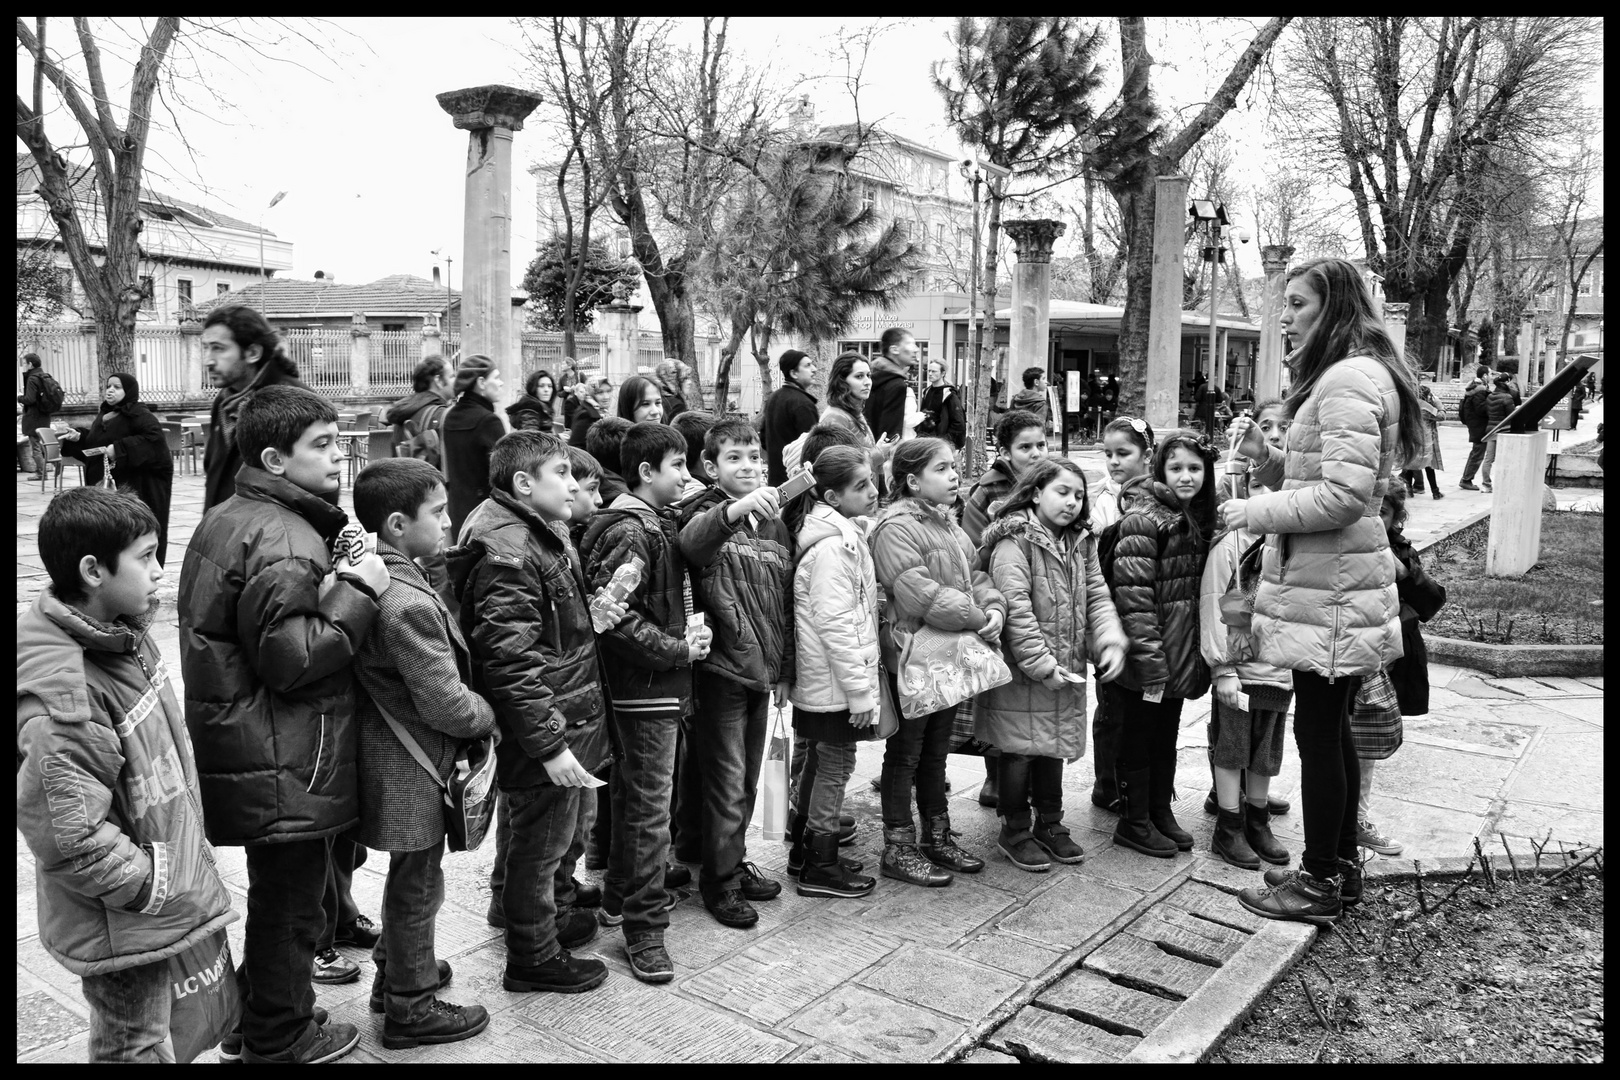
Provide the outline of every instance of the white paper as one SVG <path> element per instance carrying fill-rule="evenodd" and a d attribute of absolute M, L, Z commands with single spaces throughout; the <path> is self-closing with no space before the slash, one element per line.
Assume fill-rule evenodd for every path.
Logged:
<path fill-rule="evenodd" d="M 1237 695 L 1237 708 L 1245 713 L 1250 711 L 1250 697 L 1245 693 L 1239 691 Z"/>
<path fill-rule="evenodd" d="M 603 787 L 606 782 L 592 775 L 588 775 L 587 781 L 579 786 L 591 789 Z"/>

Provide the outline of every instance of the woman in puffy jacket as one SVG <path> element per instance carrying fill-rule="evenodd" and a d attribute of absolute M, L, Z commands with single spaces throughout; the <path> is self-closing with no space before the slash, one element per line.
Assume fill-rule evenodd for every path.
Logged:
<path fill-rule="evenodd" d="M 1201 697 L 1209 687 L 1209 672 L 1200 652 L 1198 625 L 1199 590 L 1213 511 L 1212 451 L 1196 434 L 1185 430 L 1168 432 L 1155 450 L 1150 474 L 1126 485 L 1127 510 L 1120 521 L 1112 559 L 1113 600 L 1130 643 L 1126 669 L 1107 695 L 1121 734 L 1116 770 L 1121 808 L 1115 841 L 1150 856 L 1168 858 L 1193 848 L 1193 837 L 1179 826 L 1171 809 L 1176 761 L 1176 741 L 1183 701 Z"/>
<path fill-rule="evenodd" d="M 1242 890 L 1238 901 L 1255 915 L 1330 925 L 1360 894 L 1356 809 L 1360 780 L 1349 721 L 1351 699 L 1359 676 L 1381 669 L 1401 655 L 1401 632 L 1394 566 L 1378 510 L 1399 462 L 1419 455 L 1424 440 L 1414 375 L 1386 332 L 1357 268 L 1345 260 L 1320 259 L 1297 266 L 1288 275 L 1280 323 L 1289 344 L 1293 386 L 1286 405 L 1291 421 L 1283 451 L 1268 447 L 1258 426 L 1246 416 L 1233 424 L 1239 451 L 1257 464 L 1254 476 L 1273 491 L 1243 500 L 1231 499 L 1221 507 L 1223 525 L 1268 536 L 1252 624 L 1258 657 L 1294 673 L 1295 730 L 1301 761 L 1305 846 L 1300 872 L 1274 871 L 1267 888 Z"/>

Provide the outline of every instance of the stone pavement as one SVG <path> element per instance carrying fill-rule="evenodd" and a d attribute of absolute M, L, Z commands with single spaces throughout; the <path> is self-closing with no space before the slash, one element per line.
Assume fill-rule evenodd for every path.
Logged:
<path fill-rule="evenodd" d="M 1187 705 L 1180 734 L 1178 818 L 1198 838 L 1194 853 L 1154 860 L 1111 845 L 1112 816 L 1089 805 L 1090 757 L 1066 768 L 1065 806 L 1086 863 L 1038 875 L 1021 872 L 992 850 L 998 819 L 974 800 L 983 773 L 976 759 L 951 757 L 952 822 L 989 866 L 943 890 L 925 890 L 882 879 L 870 898 L 840 901 L 799 898 L 785 872 L 786 848 L 750 830 L 750 858 L 786 888 L 780 900 L 759 904 L 760 924 L 746 932 L 721 927 L 690 894 L 672 911 L 668 944 L 678 972 L 674 984 L 652 988 L 630 977 L 618 931 L 605 931 L 581 952 L 602 957 L 612 972 L 605 986 L 585 995 L 510 994 L 500 987 L 504 945 L 484 921 L 492 847 L 446 858 L 446 902 L 438 922 L 438 954 L 456 967 L 449 1000 L 486 1005 L 494 1016 L 487 1033 L 463 1043 L 401 1052 L 382 1051 L 366 1000 L 372 969 L 368 952 L 344 950 L 363 967 L 360 982 L 319 989 L 319 1003 L 362 1030 L 362 1046 L 349 1060 L 414 1062 L 495 1061 L 921 1061 L 947 1059 L 1195 1060 L 1308 945 L 1315 931 L 1295 924 L 1256 924 L 1228 895 L 1259 877 L 1212 859 L 1207 849 L 1214 822 L 1200 810 L 1207 787 L 1207 698 Z M 1379 769 L 1373 817 L 1408 848 L 1400 861 L 1466 856 L 1476 835 L 1528 855 L 1528 838 L 1551 835 L 1568 843 L 1603 843 L 1603 679 L 1494 679 L 1434 664 L 1431 715 L 1406 720 L 1406 745 Z M 18 835 L 18 1061 L 84 1061 L 88 1016 L 77 980 L 44 952 L 37 935 L 32 856 Z M 858 843 L 846 851 L 875 868 L 881 843 L 877 798 L 867 783 L 881 768 L 882 747 L 863 745 L 846 802 L 861 823 Z M 19 482 L 19 612 L 42 587 L 34 533 L 48 497 Z M 201 503 L 201 480 L 185 474 L 176 481 L 171 564 L 176 573 Z M 1290 753 L 1273 790 L 1297 806 L 1273 825 L 1295 856 L 1301 848 L 1298 760 Z M 377 914 L 386 863 L 375 854 L 354 876 L 360 910 Z M 240 849 L 221 849 L 221 865 L 239 910 L 245 910 L 245 866 Z M 1413 520 L 1444 531 L 1448 499 L 1413 501 Z M 180 664 L 171 606 L 155 633 L 176 679 Z M 240 956 L 242 922 L 231 933 Z"/>

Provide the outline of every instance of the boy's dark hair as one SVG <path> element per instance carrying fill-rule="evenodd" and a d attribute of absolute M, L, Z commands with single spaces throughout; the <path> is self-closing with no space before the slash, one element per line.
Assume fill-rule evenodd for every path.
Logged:
<path fill-rule="evenodd" d="M 1033 366 L 1023 370 L 1021 375 L 1023 383 L 1025 389 L 1032 389 L 1040 377 L 1045 373 L 1043 368 L 1037 366 Z"/>
<path fill-rule="evenodd" d="M 639 471 L 640 464 L 650 464 L 655 471 L 661 469 L 670 453 L 686 454 L 686 440 L 672 427 L 658 422 L 640 422 L 632 425 L 625 434 L 620 451 L 621 475 L 632 490 L 642 483 Z"/>
<path fill-rule="evenodd" d="M 1012 409 L 1003 414 L 995 429 L 996 447 L 1001 450 L 1008 450 L 1019 433 L 1029 428 L 1040 428 L 1044 436 L 1044 426 L 1040 418 L 1030 411 L 1022 409 Z"/>
<path fill-rule="evenodd" d="M 78 566 L 84 555 L 92 555 L 116 576 L 120 554 L 143 536 L 159 532 L 158 521 L 150 508 L 134 495 L 111 491 L 98 486 L 71 488 L 56 496 L 48 505 L 38 525 L 38 551 L 58 600 L 68 603 L 82 602 L 85 598 Z"/>
<path fill-rule="evenodd" d="M 591 424 L 586 433 L 585 449 L 599 464 L 604 471 L 616 473 L 620 465 L 620 453 L 624 435 L 632 426 L 630 421 L 616 416 L 602 418 Z"/>
<path fill-rule="evenodd" d="M 262 450 L 273 447 L 283 454 L 290 454 L 294 445 L 313 423 L 336 423 L 338 417 L 335 408 L 323 398 L 304 388 L 279 384 L 265 387 L 251 394 L 240 410 L 235 435 L 238 450 L 245 465 L 263 469 Z"/>
<path fill-rule="evenodd" d="M 749 420 L 739 416 L 731 416 L 719 421 L 709 428 L 703 440 L 702 456 L 710 461 L 716 461 L 725 441 L 730 441 L 739 445 L 761 445 L 761 437 L 759 432 Z"/>
<path fill-rule="evenodd" d="M 703 454 L 708 433 L 720 420 L 713 414 L 699 410 L 686 410 L 672 417 L 669 422 L 682 436 L 685 441 L 689 466 L 695 464 Z"/>
<path fill-rule="evenodd" d="M 413 371 L 413 392 L 424 392 L 429 390 L 435 380 L 439 377 L 442 372 L 448 372 L 448 364 L 442 356 L 435 356 L 422 360 Z"/>
<path fill-rule="evenodd" d="M 570 446 L 567 449 L 572 473 L 576 481 L 581 482 L 592 479 L 602 479 L 603 471 L 599 462 L 587 452 L 576 447 Z"/>
<path fill-rule="evenodd" d="M 38 368 L 42 366 L 42 360 L 38 353 L 29 352 L 24 354 L 23 358 L 27 365 L 34 368 Z"/>
<path fill-rule="evenodd" d="M 566 445 L 559 437 L 551 433 L 529 430 L 521 430 L 508 433 L 496 442 L 491 452 L 489 470 L 491 490 L 513 495 L 512 485 L 516 474 L 521 471 L 535 477 L 549 460 L 559 456 L 566 456 Z"/>
<path fill-rule="evenodd" d="M 819 423 L 807 434 L 801 455 L 801 462 L 814 466 L 823 450 L 836 446 L 845 446 L 862 449 L 864 445 L 856 433 L 845 425 L 837 424 Z"/>
<path fill-rule="evenodd" d="M 384 458 L 370 464 L 360 472 L 353 485 L 353 498 L 355 517 L 368 531 L 381 533 L 388 516 L 398 511 L 413 520 L 435 488 L 444 485 L 444 476 L 428 462 L 413 458 Z"/>

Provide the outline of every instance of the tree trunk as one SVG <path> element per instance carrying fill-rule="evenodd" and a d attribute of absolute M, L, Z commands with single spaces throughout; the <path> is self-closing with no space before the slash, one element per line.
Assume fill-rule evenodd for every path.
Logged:
<path fill-rule="evenodd" d="M 1138 189 L 1113 192 L 1120 205 L 1127 254 L 1125 274 L 1126 294 L 1118 340 L 1120 398 L 1118 412 L 1122 415 L 1142 416 L 1145 410 L 1145 393 L 1152 300 L 1154 219 L 1156 211 L 1156 170 L 1150 170 L 1145 182 Z"/>
<path fill-rule="evenodd" d="M 1000 396 L 996 404 L 1004 410 L 1010 403 L 1010 392 L 1007 366 L 1010 356 L 1010 332 L 1008 351 L 997 356 L 995 352 L 995 317 L 997 289 L 998 233 L 1000 224 L 1002 199 L 1000 189 L 1006 181 L 993 180 L 990 185 L 989 215 L 983 276 L 984 325 L 981 342 L 991 350 L 994 380 L 1000 384 Z"/>

